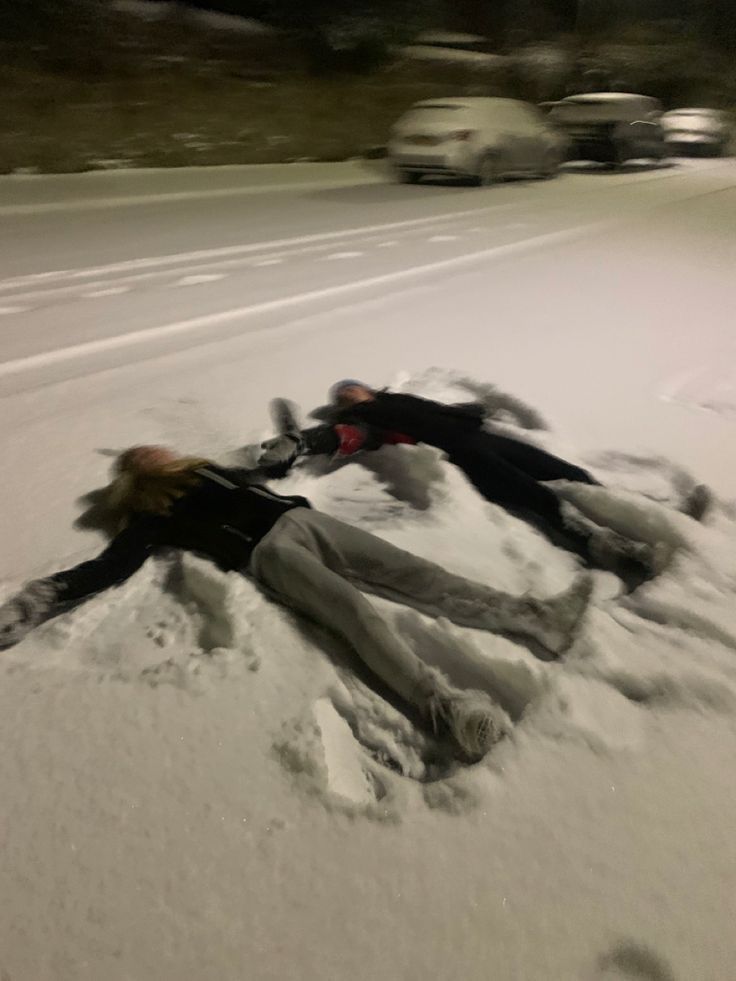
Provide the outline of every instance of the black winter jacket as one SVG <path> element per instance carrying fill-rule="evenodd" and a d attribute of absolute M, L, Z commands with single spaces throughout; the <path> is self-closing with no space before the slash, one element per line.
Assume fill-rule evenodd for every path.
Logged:
<path fill-rule="evenodd" d="M 249 483 L 252 471 L 214 466 L 197 470 L 201 480 L 173 505 L 168 515 L 143 514 L 135 518 L 96 558 L 49 577 L 49 581 L 57 588 L 59 604 L 71 606 L 90 596 L 127 579 L 157 550 L 168 547 L 196 552 L 212 559 L 223 570 L 244 569 L 255 547 L 287 511 L 300 507 L 312 507 L 305 498 L 280 496 L 260 485 Z"/>
<path fill-rule="evenodd" d="M 451 455 L 459 443 L 480 431 L 483 424 L 483 407 L 478 405 L 448 405 L 411 395 L 381 391 L 376 393 L 374 399 L 350 406 L 340 417 L 345 421 L 357 421 L 379 429 L 400 432 L 416 440 L 441 449 Z"/>

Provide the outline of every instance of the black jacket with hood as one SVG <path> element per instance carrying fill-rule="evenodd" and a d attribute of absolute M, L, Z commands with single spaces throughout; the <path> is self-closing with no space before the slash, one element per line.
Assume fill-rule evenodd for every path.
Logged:
<path fill-rule="evenodd" d="M 245 569 L 255 547 L 285 513 L 295 508 L 312 506 L 305 498 L 281 496 L 260 485 L 251 483 L 252 471 L 208 465 L 196 471 L 201 479 L 173 504 L 168 515 L 141 514 L 134 517 L 126 528 L 116 536 L 99 556 L 70 569 L 57 573 L 46 580 L 56 588 L 59 603 L 69 607 L 109 587 L 122 583 L 141 567 L 148 557 L 163 548 L 173 548 L 196 552 L 210 558 L 223 570 Z"/>

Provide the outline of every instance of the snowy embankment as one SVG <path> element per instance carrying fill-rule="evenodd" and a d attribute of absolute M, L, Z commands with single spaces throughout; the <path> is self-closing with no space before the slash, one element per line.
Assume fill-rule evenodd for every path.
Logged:
<path fill-rule="evenodd" d="M 273 29 L 260 21 L 250 18 L 227 14 L 212 10 L 202 10 L 184 5 L 173 0 L 113 0 L 112 6 L 115 11 L 151 22 L 181 19 L 204 28 L 247 35 L 265 35 L 274 33 Z"/>
<path fill-rule="evenodd" d="M 413 979 L 726 979 L 733 960 L 734 796 L 728 771 L 736 749 L 736 518 L 719 503 L 701 526 L 675 510 L 694 480 L 667 461 L 609 451 L 583 460 L 609 488 L 581 488 L 577 505 L 644 539 L 667 539 L 677 550 L 664 575 L 625 599 L 610 575 L 597 573 L 596 595 L 584 631 L 561 662 L 546 662 L 508 638 L 458 628 L 384 601 L 374 600 L 422 657 L 446 670 L 456 683 L 484 688 L 506 707 L 515 722 L 514 733 L 476 767 L 458 767 L 432 736 L 387 699 L 339 642 L 265 599 L 251 582 L 189 555 L 150 561 L 128 584 L 45 626 L 1 659 L 0 708 L 6 751 L 1 764 L 6 859 L 0 965 L 15 979 L 150 978 Z M 549 595 L 569 583 L 575 562 L 521 522 L 481 500 L 459 473 L 430 448 L 389 447 L 345 465 L 303 464 L 278 489 L 306 494 L 316 506 L 466 575 L 515 592 Z M 397 387 L 450 401 L 492 393 L 490 386 L 437 370 L 393 379 Z M 548 429 L 520 430 L 506 417 L 507 430 L 569 455 L 570 446 Z"/>

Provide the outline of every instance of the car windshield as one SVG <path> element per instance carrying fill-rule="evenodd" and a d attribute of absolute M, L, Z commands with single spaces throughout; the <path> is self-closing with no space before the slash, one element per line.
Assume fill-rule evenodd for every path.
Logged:
<path fill-rule="evenodd" d="M 459 105 L 437 104 L 413 107 L 397 124 L 400 130 L 415 128 L 421 131 L 428 130 L 433 132 L 439 129 L 450 127 L 456 127 L 462 123 L 466 107 Z"/>
<path fill-rule="evenodd" d="M 565 123 L 600 123 L 634 119 L 652 112 L 656 106 L 645 101 L 631 100 L 619 100 L 602 97 L 591 99 L 566 99 L 556 104 L 550 111 L 550 117 L 555 121 Z"/>

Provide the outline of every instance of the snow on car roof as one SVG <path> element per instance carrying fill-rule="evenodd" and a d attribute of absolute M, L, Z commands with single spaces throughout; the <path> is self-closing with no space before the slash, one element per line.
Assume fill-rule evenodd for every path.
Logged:
<path fill-rule="evenodd" d="M 665 116 L 686 115 L 706 115 L 719 116 L 723 115 L 722 110 L 707 108 L 700 108 L 689 107 L 670 110 L 664 114 Z"/>
<path fill-rule="evenodd" d="M 602 101 L 610 102 L 614 101 L 625 102 L 645 99 L 655 101 L 652 97 L 634 93 L 608 92 L 595 92 L 578 94 L 566 97 L 560 101 L 563 103 L 594 103 Z"/>

